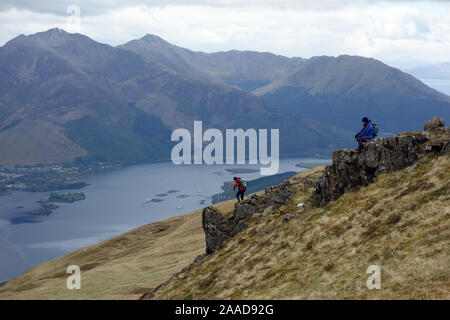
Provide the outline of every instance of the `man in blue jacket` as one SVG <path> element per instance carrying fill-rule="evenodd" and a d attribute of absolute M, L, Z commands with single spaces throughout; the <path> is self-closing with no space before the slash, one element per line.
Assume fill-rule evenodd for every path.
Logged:
<path fill-rule="evenodd" d="M 358 142 L 358 152 L 362 149 L 363 143 L 364 142 L 369 140 L 374 139 L 375 134 L 375 130 L 371 122 L 367 117 L 363 117 L 362 119 L 363 127 L 355 136 L 355 137 Z"/>

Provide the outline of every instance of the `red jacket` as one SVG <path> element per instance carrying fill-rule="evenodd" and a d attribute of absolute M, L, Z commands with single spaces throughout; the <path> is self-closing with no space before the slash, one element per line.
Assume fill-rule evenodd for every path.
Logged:
<path fill-rule="evenodd" d="M 246 188 L 241 186 L 240 182 L 241 178 L 242 177 L 238 177 L 235 181 L 235 183 L 233 189 L 233 190 L 237 187 L 239 187 L 240 190 L 245 190 Z"/>

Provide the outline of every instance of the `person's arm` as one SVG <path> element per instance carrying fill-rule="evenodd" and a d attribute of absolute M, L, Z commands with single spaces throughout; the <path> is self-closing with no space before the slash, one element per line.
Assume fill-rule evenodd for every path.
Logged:
<path fill-rule="evenodd" d="M 360 137 L 364 129 L 364 126 L 357 134 L 356 132 L 355 138 L 356 138 Z"/>
<path fill-rule="evenodd" d="M 365 125 L 361 131 L 360 137 L 369 136 L 369 132 L 371 127 L 372 127 L 371 123 L 370 123 L 366 125 Z"/>
<path fill-rule="evenodd" d="M 238 184 L 236 181 L 233 187 L 233 190 L 235 190 L 235 189 L 238 185 Z"/>

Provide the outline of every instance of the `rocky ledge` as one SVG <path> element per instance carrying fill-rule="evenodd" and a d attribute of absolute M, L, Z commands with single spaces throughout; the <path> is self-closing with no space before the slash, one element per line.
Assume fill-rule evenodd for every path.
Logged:
<path fill-rule="evenodd" d="M 206 254 L 212 253 L 216 248 L 221 246 L 223 242 L 227 241 L 239 232 L 243 230 L 247 227 L 249 218 L 256 213 L 261 213 L 269 209 L 276 212 L 276 208 L 288 204 L 296 193 L 296 186 L 289 181 L 284 181 L 282 184 L 265 189 L 264 195 L 253 195 L 249 198 L 236 205 L 233 211 L 227 215 L 225 215 L 219 211 L 213 206 L 206 207 L 202 213 L 202 223 L 205 234 L 206 242 Z"/>
<path fill-rule="evenodd" d="M 366 142 L 363 148 L 359 153 L 354 149 L 347 149 L 335 151 L 333 155 L 333 164 L 326 167 L 323 176 L 316 181 L 316 189 L 312 197 L 313 202 L 323 205 L 330 201 L 334 200 L 346 192 L 371 183 L 378 175 L 399 170 L 412 165 L 418 160 L 420 155 L 427 152 L 433 152 L 442 154 L 450 152 L 450 127 L 445 128 L 443 118 L 433 118 L 424 124 L 424 131 L 414 132 L 401 132 L 396 136 L 387 138 L 377 139 Z"/>

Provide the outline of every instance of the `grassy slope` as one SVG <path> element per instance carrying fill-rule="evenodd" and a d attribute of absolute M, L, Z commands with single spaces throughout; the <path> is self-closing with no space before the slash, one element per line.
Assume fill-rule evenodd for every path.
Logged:
<path fill-rule="evenodd" d="M 312 299 L 450 299 L 450 283 L 449 278 L 450 258 L 448 249 L 450 242 L 450 155 L 438 157 L 428 156 L 411 171 L 407 169 L 391 174 L 380 175 L 376 182 L 360 190 L 347 193 L 325 207 L 302 211 L 296 204 L 308 198 L 312 190 L 306 186 L 299 191 L 292 203 L 281 211 L 281 215 L 275 215 L 270 212 L 253 215 L 249 228 L 236 236 L 223 248 L 197 263 L 191 265 L 155 293 L 154 299 Z M 369 265 L 378 265 L 381 269 L 381 290 L 368 290 L 366 286 L 367 275 L 366 270 Z M 298 213 L 297 217 L 283 224 L 283 215 Z M 295 182 L 301 184 L 297 176 Z"/>
<path fill-rule="evenodd" d="M 193 260 L 195 256 L 204 252 L 204 237 L 201 225 L 201 210 L 186 215 L 174 217 L 164 221 L 143 226 L 109 240 L 82 249 L 43 264 L 29 270 L 19 277 L 12 280 L 0 288 L 0 299 L 135 299 L 165 280 L 172 274 L 178 271 Z M 66 290 L 66 280 L 68 276 L 65 271 L 70 264 L 80 265 L 82 272 L 82 290 Z"/>
<path fill-rule="evenodd" d="M 204 236 L 201 224 L 201 210 L 137 228 L 124 234 L 35 267 L 0 288 L 0 299 L 135 299 L 175 275 L 178 278 L 163 285 L 154 298 L 166 299 L 257 298 L 332 298 L 449 298 L 449 274 L 450 260 L 448 252 L 449 242 L 450 192 L 449 187 L 450 155 L 437 158 L 427 157 L 411 171 L 405 170 L 380 176 L 374 184 L 348 194 L 322 208 L 303 211 L 295 204 L 308 200 L 312 189 L 302 183 L 304 177 L 320 176 L 323 166 L 296 175 L 290 180 L 302 187 L 293 202 L 281 210 L 281 215 L 274 215 L 269 212 L 253 215 L 249 228 L 236 236 L 226 246 L 197 263 L 189 265 L 196 256 L 204 252 Z M 70 291 L 65 288 L 66 277 L 65 270 L 71 263 L 82 267 L 82 289 Z M 382 272 L 382 290 L 368 291 L 365 286 L 367 276 L 365 270 L 371 264 L 380 265 Z M 225 214 L 233 209 L 235 200 L 230 200 L 214 205 Z M 297 217 L 283 224 L 283 215 L 298 213 Z"/>

